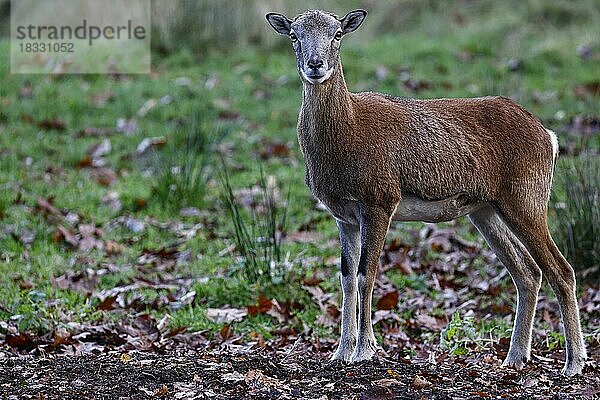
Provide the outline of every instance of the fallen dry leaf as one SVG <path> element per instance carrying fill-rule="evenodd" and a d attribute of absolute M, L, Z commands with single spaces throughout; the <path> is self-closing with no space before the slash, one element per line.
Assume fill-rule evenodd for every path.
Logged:
<path fill-rule="evenodd" d="M 27 350 L 31 349 L 35 347 L 35 343 L 32 337 L 29 333 L 19 333 L 14 335 L 9 333 L 5 338 L 5 343 L 11 347 L 20 349 Z"/>
<path fill-rule="evenodd" d="M 399 295 L 398 290 L 394 290 L 387 293 L 383 296 L 377 301 L 377 310 L 391 310 L 397 307 Z"/>
<path fill-rule="evenodd" d="M 248 313 L 247 309 L 243 309 L 227 307 L 222 308 L 206 308 L 206 317 L 212 321 L 218 323 L 230 323 L 240 321 L 249 314 Z"/>
<path fill-rule="evenodd" d="M 104 244 L 104 249 L 107 255 L 117 255 L 123 252 L 124 247 L 120 244 L 114 241 L 110 240 L 106 240 Z"/>
<path fill-rule="evenodd" d="M 47 130 L 53 130 L 62 131 L 66 130 L 66 125 L 63 121 L 56 119 L 45 119 L 37 123 L 37 125 L 42 129 Z"/>
<path fill-rule="evenodd" d="M 54 332 L 53 346 L 55 347 L 59 346 L 63 344 L 69 344 L 71 335 L 69 331 L 63 327 L 58 327 Z"/>
<path fill-rule="evenodd" d="M 97 309 L 104 311 L 108 311 L 112 310 L 116 308 L 115 305 L 117 297 L 115 296 L 109 296 L 100 302 L 100 303 L 97 307 Z"/>
<path fill-rule="evenodd" d="M 169 391 L 167 386 L 165 385 L 163 385 L 163 386 L 159 388 L 154 392 L 153 396 L 156 397 L 164 397 Z"/>
<path fill-rule="evenodd" d="M 161 137 L 144 138 L 138 145 L 136 149 L 136 154 L 140 155 L 146 152 L 148 149 L 165 145 L 167 142 L 167 138 L 163 136 L 159 136 Z"/>
<path fill-rule="evenodd" d="M 226 340 L 230 338 L 232 331 L 232 330 L 229 324 L 225 324 L 220 330 L 219 333 L 222 339 L 222 340 Z"/>
<path fill-rule="evenodd" d="M 21 290 L 27 290 L 31 289 L 35 287 L 35 285 L 32 281 L 25 279 L 19 279 L 18 281 L 18 285 Z"/>
<path fill-rule="evenodd" d="M 96 181 L 103 186 L 109 186 L 115 183 L 118 179 L 116 172 L 110 168 L 105 167 L 103 168 L 95 168 L 90 171 L 90 177 Z"/>
<path fill-rule="evenodd" d="M 399 379 L 401 377 L 399 373 L 391 369 L 388 369 L 386 372 L 395 379 Z"/>
<path fill-rule="evenodd" d="M 109 297 L 120 295 L 118 294 L 133 292 L 142 289 L 167 290 L 175 290 L 179 288 L 179 286 L 174 284 L 163 283 L 157 282 L 151 282 L 138 277 L 135 282 L 127 285 L 121 286 L 117 286 L 111 289 L 103 290 L 95 295 L 102 301 Z"/>
<path fill-rule="evenodd" d="M 226 382 L 239 382 L 245 380 L 245 376 L 238 372 L 239 371 L 233 371 L 235 372 L 223 374 L 221 377 L 222 380 Z"/>
<path fill-rule="evenodd" d="M 56 242 L 63 241 L 68 244 L 76 248 L 78 247 L 79 241 L 76 236 L 74 232 L 73 232 L 68 228 L 58 225 L 54 234 L 53 235 L 53 240 Z"/>
<path fill-rule="evenodd" d="M 245 383 L 251 388 L 258 388 L 256 389 L 265 388 L 276 388 L 281 389 L 287 386 L 278 380 L 266 375 L 260 370 L 249 370 L 246 374 L 245 379 Z"/>
<path fill-rule="evenodd" d="M 227 120 L 231 121 L 239 119 L 242 115 L 238 112 L 233 110 L 222 110 L 218 112 L 218 117 L 223 120 Z"/>
<path fill-rule="evenodd" d="M 122 207 L 122 202 L 121 204 L 119 193 L 115 191 L 109 191 L 102 199 L 102 204 L 106 205 L 109 208 L 114 212 L 116 212 L 120 211 Z"/>
<path fill-rule="evenodd" d="M 52 215 L 61 217 L 63 216 L 61 212 L 55 207 L 53 206 L 52 201 L 53 203 L 53 198 L 51 197 L 47 199 L 41 198 L 37 198 L 37 209 L 49 215 Z"/>
<path fill-rule="evenodd" d="M 25 81 L 19 92 L 19 97 L 23 99 L 29 99 L 33 97 L 33 89 L 30 81 L 28 80 L 26 81 Z"/>
<path fill-rule="evenodd" d="M 416 374 L 413 381 L 411 386 L 416 389 L 418 390 L 431 386 L 432 383 Z"/>
<path fill-rule="evenodd" d="M 115 131 L 116 130 L 112 128 L 102 127 L 86 127 L 78 132 L 79 137 L 102 137 L 112 135 Z"/>
<path fill-rule="evenodd" d="M 284 142 L 276 141 L 269 139 L 263 139 L 261 143 L 261 149 L 259 150 L 259 154 L 262 159 L 268 159 L 274 157 L 284 158 L 289 156 L 291 151 L 289 144 Z"/>
<path fill-rule="evenodd" d="M 112 149 L 111 143 L 109 139 L 103 139 L 102 142 L 94 144 L 87 149 L 86 153 L 92 157 L 93 158 L 97 158 L 102 157 L 108 154 L 109 154 Z"/>
<path fill-rule="evenodd" d="M 312 243 L 316 244 L 322 241 L 322 235 L 316 231 L 299 231 L 287 233 L 285 237 L 285 241 L 289 243 Z"/>
<path fill-rule="evenodd" d="M 107 91 L 103 92 L 102 92 L 90 95 L 90 100 L 92 104 L 99 108 L 101 108 L 105 106 L 107 102 L 108 102 L 112 101 L 115 97 L 114 93 Z"/>
<path fill-rule="evenodd" d="M 573 87 L 573 91 L 576 96 L 581 99 L 586 99 L 590 97 L 595 97 L 600 96 L 600 81 L 592 81 L 581 84 L 576 85 Z"/>
<path fill-rule="evenodd" d="M 123 133 L 128 136 L 137 133 L 138 129 L 138 125 L 136 120 L 134 119 L 130 119 L 128 120 L 123 118 L 119 118 L 116 123 L 116 127 L 117 131 Z"/>
<path fill-rule="evenodd" d="M 255 316 L 258 314 L 263 314 L 270 310 L 272 308 L 273 304 L 272 300 L 267 298 L 261 293 L 260 295 L 259 293 L 258 305 L 250 305 L 247 307 L 248 313 L 251 316 Z"/>
<path fill-rule="evenodd" d="M 145 223 L 142 221 L 133 217 L 129 216 L 125 219 L 124 223 L 125 227 L 134 233 L 140 233 L 144 231 L 145 227 Z"/>
<path fill-rule="evenodd" d="M 399 381 L 395 379 L 384 378 L 372 382 L 372 385 L 376 386 L 387 387 L 400 384 L 399 383 Z"/>
<path fill-rule="evenodd" d="M 416 320 L 419 325 L 433 331 L 440 331 L 445 328 L 446 324 L 443 320 L 438 320 L 438 319 L 427 314 L 420 313 L 416 315 Z"/>
<path fill-rule="evenodd" d="M 142 117 L 144 116 L 158 104 L 158 100 L 151 98 L 146 101 L 138 111 L 137 114 L 138 116 Z"/>

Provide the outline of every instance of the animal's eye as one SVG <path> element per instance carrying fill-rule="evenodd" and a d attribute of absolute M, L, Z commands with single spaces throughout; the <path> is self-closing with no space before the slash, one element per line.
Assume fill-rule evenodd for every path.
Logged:
<path fill-rule="evenodd" d="M 335 34 L 334 38 L 337 40 L 341 40 L 342 36 L 342 32 L 341 31 L 337 31 Z"/>
<path fill-rule="evenodd" d="M 297 41 L 297 37 L 295 33 L 291 32 L 289 36 L 292 42 L 293 42 Z"/>

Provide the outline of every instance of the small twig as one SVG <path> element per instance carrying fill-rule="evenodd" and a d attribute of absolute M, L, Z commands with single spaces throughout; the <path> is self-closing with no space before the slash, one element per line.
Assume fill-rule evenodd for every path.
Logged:
<path fill-rule="evenodd" d="M 283 358 L 281 361 L 282 364 L 292 353 L 300 341 L 302 337 L 301 335 L 298 335 L 294 343 L 291 348 Z"/>
<path fill-rule="evenodd" d="M 236 245 L 234 244 L 230 244 L 229 246 L 224 249 L 221 250 L 218 254 L 219 257 L 222 257 L 226 255 L 230 254 L 236 249 Z"/>
<path fill-rule="evenodd" d="M 495 284 L 501 280 L 508 272 L 509 271 L 505 268 L 503 268 L 499 274 L 490 281 L 493 284 Z"/>

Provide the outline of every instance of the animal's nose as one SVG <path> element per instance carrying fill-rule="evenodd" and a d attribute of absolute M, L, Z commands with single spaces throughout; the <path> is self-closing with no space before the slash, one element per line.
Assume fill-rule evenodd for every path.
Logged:
<path fill-rule="evenodd" d="M 312 58 L 310 59 L 309 59 L 308 63 L 307 63 L 309 67 L 310 68 L 315 70 L 318 69 L 323 66 L 323 60 L 316 58 Z"/>

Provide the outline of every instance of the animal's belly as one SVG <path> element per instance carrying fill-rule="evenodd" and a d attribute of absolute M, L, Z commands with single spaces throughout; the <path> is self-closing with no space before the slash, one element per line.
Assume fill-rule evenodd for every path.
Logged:
<path fill-rule="evenodd" d="M 484 202 L 473 201 L 463 194 L 459 194 L 445 199 L 437 200 L 425 200 L 410 194 L 403 194 L 401 202 L 397 205 L 392 219 L 396 221 L 409 221 L 440 222 L 449 221 L 462 216 L 466 215 L 482 206 Z M 354 200 L 346 200 L 331 202 L 326 200 L 320 202 L 337 220 L 352 224 L 359 224 L 360 216 L 360 206 L 358 201 Z"/>
<path fill-rule="evenodd" d="M 473 211 L 482 206 L 482 202 L 473 201 L 465 195 L 461 194 L 456 195 L 449 198 L 438 200 L 427 200 L 408 194 L 403 194 L 402 199 L 398 205 L 392 219 L 396 221 L 409 221 L 440 222 L 449 221 L 468 214 Z"/>

